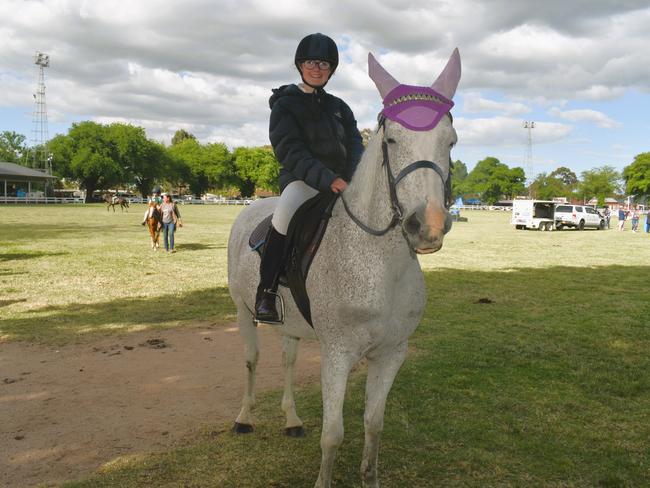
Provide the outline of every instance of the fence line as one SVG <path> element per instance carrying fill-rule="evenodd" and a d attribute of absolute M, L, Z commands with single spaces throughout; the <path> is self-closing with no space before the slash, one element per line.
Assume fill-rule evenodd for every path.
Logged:
<path fill-rule="evenodd" d="M 11 204 L 85 204 L 84 199 L 80 197 L 22 197 L 0 196 L 0 203 Z M 247 205 L 254 201 L 249 199 L 243 200 L 229 199 L 231 200 L 208 200 L 194 199 L 190 200 L 178 199 L 175 203 L 184 204 L 219 205 Z M 147 198 L 130 197 L 126 199 L 132 204 L 145 204 L 148 202 Z M 92 203 L 106 203 L 102 201 Z"/>

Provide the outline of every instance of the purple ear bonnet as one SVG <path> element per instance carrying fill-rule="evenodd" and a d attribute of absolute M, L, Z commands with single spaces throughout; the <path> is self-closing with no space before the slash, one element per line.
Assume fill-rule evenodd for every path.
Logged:
<path fill-rule="evenodd" d="M 390 91 L 383 100 L 384 108 L 381 113 L 384 117 L 399 123 L 410 130 L 419 131 L 428 131 L 435 127 L 443 116 L 447 114 L 455 104 L 453 102 L 431 88 L 406 85 L 402 84 Z"/>
<path fill-rule="evenodd" d="M 433 129 L 444 115 L 448 114 L 454 104 L 452 100 L 458 85 L 461 74 L 461 65 L 459 52 L 456 47 L 442 72 L 430 87 L 421 87 L 402 84 L 380 65 L 373 55 L 369 53 L 368 58 L 368 66 L 369 74 L 383 99 L 384 108 L 381 115 L 400 124 L 408 129 L 416 131 L 427 131 Z"/>

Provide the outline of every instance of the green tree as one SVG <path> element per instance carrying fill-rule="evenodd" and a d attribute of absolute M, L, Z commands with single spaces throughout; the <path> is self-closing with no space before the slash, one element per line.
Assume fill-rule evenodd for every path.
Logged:
<path fill-rule="evenodd" d="M 545 173 L 539 173 L 531 184 L 529 189 L 532 196 L 538 199 L 546 200 L 550 200 L 555 197 L 569 197 L 571 192 L 560 177 Z"/>
<path fill-rule="evenodd" d="M 88 121 L 73 124 L 67 135 L 54 137 L 48 146 L 53 156 L 52 164 L 54 173 L 62 177 L 76 180 L 82 188 L 86 189 L 86 202 L 92 201 L 92 195 L 94 191 L 112 187 L 125 179 L 124 169 L 119 163 L 119 153 L 108 126 Z"/>
<path fill-rule="evenodd" d="M 362 137 L 362 144 L 366 147 L 368 143 L 374 132 L 372 129 L 368 128 L 363 128 L 365 129 L 360 130 L 360 134 Z"/>
<path fill-rule="evenodd" d="M 175 161 L 172 165 L 179 169 L 186 165 L 188 171 L 187 182 L 193 194 L 199 196 L 203 194 L 210 188 L 221 187 L 232 181 L 234 177 L 234 170 L 232 156 L 225 145 L 221 143 L 201 144 L 194 138 L 187 138 L 168 148 L 167 152 Z"/>
<path fill-rule="evenodd" d="M 457 197 L 462 195 L 465 193 L 464 189 L 465 185 L 464 184 L 467 179 L 468 175 L 468 171 L 466 166 L 461 160 L 456 160 L 452 165 L 451 169 L 452 179 L 452 193 L 453 197 Z"/>
<path fill-rule="evenodd" d="M 581 173 L 581 181 L 579 184 L 579 193 L 586 202 L 595 196 L 598 200 L 599 205 L 604 205 L 605 198 L 614 194 L 619 190 L 621 177 L 620 173 L 610 166 L 605 165 L 601 167 L 586 171 Z"/>
<path fill-rule="evenodd" d="M 557 178 L 561 180 L 563 184 L 567 187 L 572 191 L 576 189 L 578 184 L 578 180 L 577 176 L 573 171 L 566 167 L 559 167 L 552 171 L 549 176 L 553 178 Z"/>
<path fill-rule="evenodd" d="M 116 123 L 109 126 L 109 134 L 117 150 L 118 162 L 122 168 L 124 179 L 123 183 L 135 184 L 142 196 L 146 197 L 150 192 L 155 180 L 159 178 L 162 174 L 165 163 L 166 153 L 162 145 L 147 138 L 143 128 L 133 126 L 129 124 Z"/>
<path fill-rule="evenodd" d="M 650 152 L 647 152 L 636 155 L 633 163 L 623 169 L 623 176 L 626 186 L 626 192 L 631 195 L 643 196 L 650 197 Z"/>
<path fill-rule="evenodd" d="M 25 156 L 28 151 L 25 144 L 26 138 L 24 135 L 11 131 L 4 131 L 0 133 L 0 161 L 18 164 L 24 164 Z"/>
<path fill-rule="evenodd" d="M 177 130 L 172 138 L 171 143 L 172 145 L 176 145 L 187 139 L 191 139 L 196 141 L 196 137 L 195 136 L 184 129 L 181 129 Z"/>
<path fill-rule="evenodd" d="M 525 189 L 525 174 L 522 168 L 516 167 L 511 169 L 496 158 L 492 157 L 489 157 L 477 163 L 462 186 L 466 194 L 468 193 L 480 196 L 481 200 L 486 203 L 491 204 L 495 203 L 504 197 L 513 196 L 522 193 Z"/>
<path fill-rule="evenodd" d="M 233 154 L 234 158 L 234 163 L 237 176 L 237 185 L 242 196 L 253 196 L 256 187 L 277 193 L 279 192 L 278 179 L 280 166 L 270 146 L 263 147 L 254 147 L 250 148 L 242 147 L 236 149 Z"/>

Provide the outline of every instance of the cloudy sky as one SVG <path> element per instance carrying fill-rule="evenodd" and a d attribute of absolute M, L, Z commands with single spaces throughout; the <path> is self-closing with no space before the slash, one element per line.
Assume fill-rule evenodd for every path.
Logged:
<path fill-rule="evenodd" d="M 327 89 L 346 100 L 356 114 L 360 128 L 374 127 L 381 100 L 367 74 L 367 55 L 370 50 L 401 83 L 428 85 L 435 80 L 455 46 L 460 49 L 463 72 L 453 111 L 459 142 L 452 155 L 472 168 L 478 160 L 493 155 L 508 165 L 526 167 L 527 135 L 522 122 L 533 121 L 533 173 L 550 172 L 561 164 L 579 172 L 607 164 L 622 169 L 639 153 L 650 151 L 650 9 L 648 0 L 560 0 L 530 1 L 486 0 L 333 0 L 181 0 L 1 0 L 0 9 L 0 130 L 14 130 L 32 139 L 32 117 L 36 77 L 33 55 L 39 50 L 51 56 L 46 78 L 50 136 L 67 131 L 72 122 L 91 119 L 100 122 L 125 121 L 145 127 L 150 137 L 168 142 L 176 129 L 185 128 L 204 142 L 221 141 L 232 147 L 267 144 L 268 98 L 272 87 L 299 81 L 292 62 L 296 44 L 306 34 L 319 31 L 332 36 L 340 46 L 342 63 Z"/>

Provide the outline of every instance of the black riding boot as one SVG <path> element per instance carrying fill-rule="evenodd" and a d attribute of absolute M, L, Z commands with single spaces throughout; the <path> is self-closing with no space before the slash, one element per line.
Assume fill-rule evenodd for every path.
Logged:
<path fill-rule="evenodd" d="M 270 323 L 280 323 L 280 318 L 276 308 L 276 295 L 278 284 L 278 279 L 284 259 L 285 246 L 286 236 L 279 233 L 271 226 L 266 238 L 265 248 L 260 265 L 260 282 L 257 288 L 255 310 L 255 320 L 259 322 Z"/>

